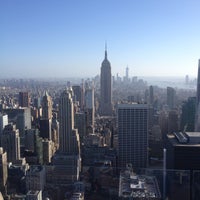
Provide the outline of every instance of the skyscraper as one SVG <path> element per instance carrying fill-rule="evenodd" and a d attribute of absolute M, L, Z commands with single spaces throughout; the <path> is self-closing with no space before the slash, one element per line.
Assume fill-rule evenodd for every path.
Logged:
<path fill-rule="evenodd" d="M 149 87 L 149 104 L 151 104 L 151 106 L 154 102 L 154 89 L 152 85 Z"/>
<path fill-rule="evenodd" d="M 29 95 L 28 92 L 19 92 L 19 106 L 22 107 L 29 107 L 30 105 L 29 99 Z"/>
<path fill-rule="evenodd" d="M 103 61 L 101 66 L 100 89 L 100 114 L 103 115 L 108 116 L 112 115 L 112 94 L 111 71 L 111 65 L 107 58 L 107 49 L 105 49 L 105 57 Z"/>
<path fill-rule="evenodd" d="M 45 93 L 42 100 L 42 118 L 45 119 L 52 119 L 52 100 L 48 93 L 46 91 Z"/>
<path fill-rule="evenodd" d="M 82 110 L 83 108 L 83 102 L 84 102 L 83 98 L 84 100 L 83 87 L 79 85 L 73 85 L 72 87 L 74 94 L 74 100 L 75 102 L 79 102 L 79 105 Z"/>
<path fill-rule="evenodd" d="M 19 131 L 20 130 L 16 129 L 16 125 L 11 124 L 7 124 L 9 125 L 6 125 L 3 131 L 1 138 L 1 145 L 6 152 L 7 152 L 7 156 L 8 162 L 14 162 L 20 159 L 20 142 Z"/>
<path fill-rule="evenodd" d="M 59 128 L 60 132 L 59 147 L 60 151 L 67 154 L 79 154 L 80 152 L 79 136 L 77 130 L 78 129 L 74 129 L 74 110 L 72 97 L 70 92 L 66 90 L 64 90 L 61 95 L 60 97 L 59 108 Z"/>
<path fill-rule="evenodd" d="M 124 169 L 126 166 L 126 164 L 131 163 L 133 167 L 135 169 L 147 167 L 148 155 L 148 105 L 146 104 L 120 104 L 119 103 L 117 112 L 118 126 L 118 146 L 119 168 Z"/>
<path fill-rule="evenodd" d="M 172 109 L 175 107 L 175 93 L 176 95 L 175 89 L 171 87 L 167 87 L 167 104 L 171 110 Z"/>
<path fill-rule="evenodd" d="M 81 166 L 80 151 L 80 144 L 79 135 L 77 129 L 74 129 L 74 109 L 72 97 L 72 91 L 68 90 L 64 90 L 61 94 L 59 104 L 59 150 L 54 156 L 52 160 L 52 164 L 54 165 L 54 170 L 53 172 L 54 176 L 53 178 L 55 183 L 60 184 L 67 184 L 78 180 L 79 178 L 79 174 Z"/>
<path fill-rule="evenodd" d="M 87 114 L 87 116 L 88 122 L 87 127 L 90 126 L 91 126 L 93 130 L 94 126 L 94 116 L 95 112 L 94 101 L 94 88 L 93 86 L 90 88 L 86 88 L 85 93 L 85 110 Z"/>

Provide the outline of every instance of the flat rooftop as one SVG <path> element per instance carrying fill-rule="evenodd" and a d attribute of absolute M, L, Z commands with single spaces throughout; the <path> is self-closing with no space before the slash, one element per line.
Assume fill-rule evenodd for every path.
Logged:
<path fill-rule="evenodd" d="M 127 170 L 125 172 L 121 172 L 120 175 L 119 191 L 119 195 L 120 197 L 129 198 L 142 198 L 161 199 L 161 196 L 157 181 L 156 177 L 152 176 L 141 175 L 137 175 Z"/>
<path fill-rule="evenodd" d="M 180 145 L 189 146 L 200 146 L 200 132 L 173 132 L 175 133 L 167 134 L 167 137 L 173 145 L 182 146 Z"/>

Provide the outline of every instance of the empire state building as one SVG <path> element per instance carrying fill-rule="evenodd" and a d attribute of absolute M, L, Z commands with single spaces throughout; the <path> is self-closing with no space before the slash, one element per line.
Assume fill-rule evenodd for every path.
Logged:
<path fill-rule="evenodd" d="M 112 115 L 112 93 L 111 72 L 111 65 L 107 58 L 107 49 L 105 49 L 105 57 L 103 61 L 101 66 L 100 89 L 100 115 L 104 116 L 108 116 Z"/>

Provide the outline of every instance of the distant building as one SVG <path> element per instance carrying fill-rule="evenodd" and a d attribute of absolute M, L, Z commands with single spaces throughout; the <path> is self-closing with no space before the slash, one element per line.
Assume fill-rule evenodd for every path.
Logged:
<path fill-rule="evenodd" d="M 79 102 L 79 105 L 81 109 L 83 109 L 84 103 L 84 92 L 83 87 L 82 87 L 79 85 L 73 85 L 72 87 L 74 94 L 74 102 Z"/>
<path fill-rule="evenodd" d="M 170 133 L 179 131 L 179 118 L 178 111 L 174 110 L 170 110 L 168 114 L 168 133 Z"/>
<path fill-rule="evenodd" d="M 29 107 L 30 106 L 29 93 L 27 92 L 19 92 L 19 107 Z"/>
<path fill-rule="evenodd" d="M 182 130 L 186 129 L 186 131 L 191 131 L 192 133 L 195 129 L 195 119 L 196 103 L 196 97 L 189 97 L 187 101 L 183 102 L 182 108 L 181 119 L 181 130 L 184 131 Z"/>
<path fill-rule="evenodd" d="M 24 143 L 24 138 L 25 130 L 27 129 L 31 129 L 31 112 L 30 108 L 22 108 L 14 109 L 8 108 L 3 110 L 8 116 L 9 123 L 10 122 L 12 122 L 16 124 L 16 128 L 19 129 L 19 132 L 21 140 L 21 145 L 25 144 Z"/>
<path fill-rule="evenodd" d="M 51 121 L 52 117 L 52 100 L 48 93 L 46 91 L 42 99 L 42 119 L 50 119 Z"/>
<path fill-rule="evenodd" d="M 20 130 L 16 129 L 16 125 L 11 124 L 7 124 L 9 125 L 6 125 L 3 131 L 1 138 L 1 145 L 6 152 L 7 152 L 7 156 L 8 162 L 14 162 L 20 159 L 20 142 L 19 131 Z"/>
<path fill-rule="evenodd" d="M 149 104 L 153 105 L 154 101 L 154 89 L 152 85 L 149 87 Z"/>
<path fill-rule="evenodd" d="M 105 57 L 102 63 L 101 68 L 100 88 L 100 115 L 104 116 L 108 116 L 112 115 L 112 81 L 111 76 L 112 78 L 111 71 L 111 65 L 107 58 L 107 50 L 105 50 Z"/>
<path fill-rule="evenodd" d="M 146 104 L 138 104 L 134 103 L 136 104 L 119 104 L 118 107 L 117 111 L 118 129 L 118 158 L 119 168 L 121 169 L 125 168 L 127 163 L 131 163 L 134 169 L 142 168 L 146 168 L 147 167 L 148 159 L 148 105 Z"/>
<path fill-rule="evenodd" d="M 195 122 L 195 131 L 200 131 L 200 60 L 199 58 L 198 69 L 197 82 L 197 86 L 196 101 L 196 107 Z"/>
<path fill-rule="evenodd" d="M 169 109 L 171 109 L 175 108 L 175 97 L 176 93 L 174 88 L 170 87 L 167 87 L 167 104 L 169 107 Z"/>
<path fill-rule="evenodd" d="M 88 122 L 87 126 L 92 126 L 90 127 L 94 128 L 94 117 L 95 113 L 94 98 L 94 89 L 93 87 L 91 88 L 87 88 L 85 91 L 85 110 L 87 114 L 87 122 Z"/>

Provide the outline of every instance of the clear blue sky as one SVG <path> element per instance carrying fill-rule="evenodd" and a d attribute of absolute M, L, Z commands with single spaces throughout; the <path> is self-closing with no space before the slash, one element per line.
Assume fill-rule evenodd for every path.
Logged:
<path fill-rule="evenodd" d="M 104 51 L 105 41 L 107 41 L 108 51 L 108 58 L 111 63 L 113 76 L 118 72 L 120 76 L 124 76 L 126 66 L 129 66 L 131 76 L 184 76 L 187 74 L 196 76 L 200 54 L 200 0 L 87 0 L 0 0 L 0 77 L 90 77 L 100 74 L 100 69 L 101 63 L 104 57 Z"/>

